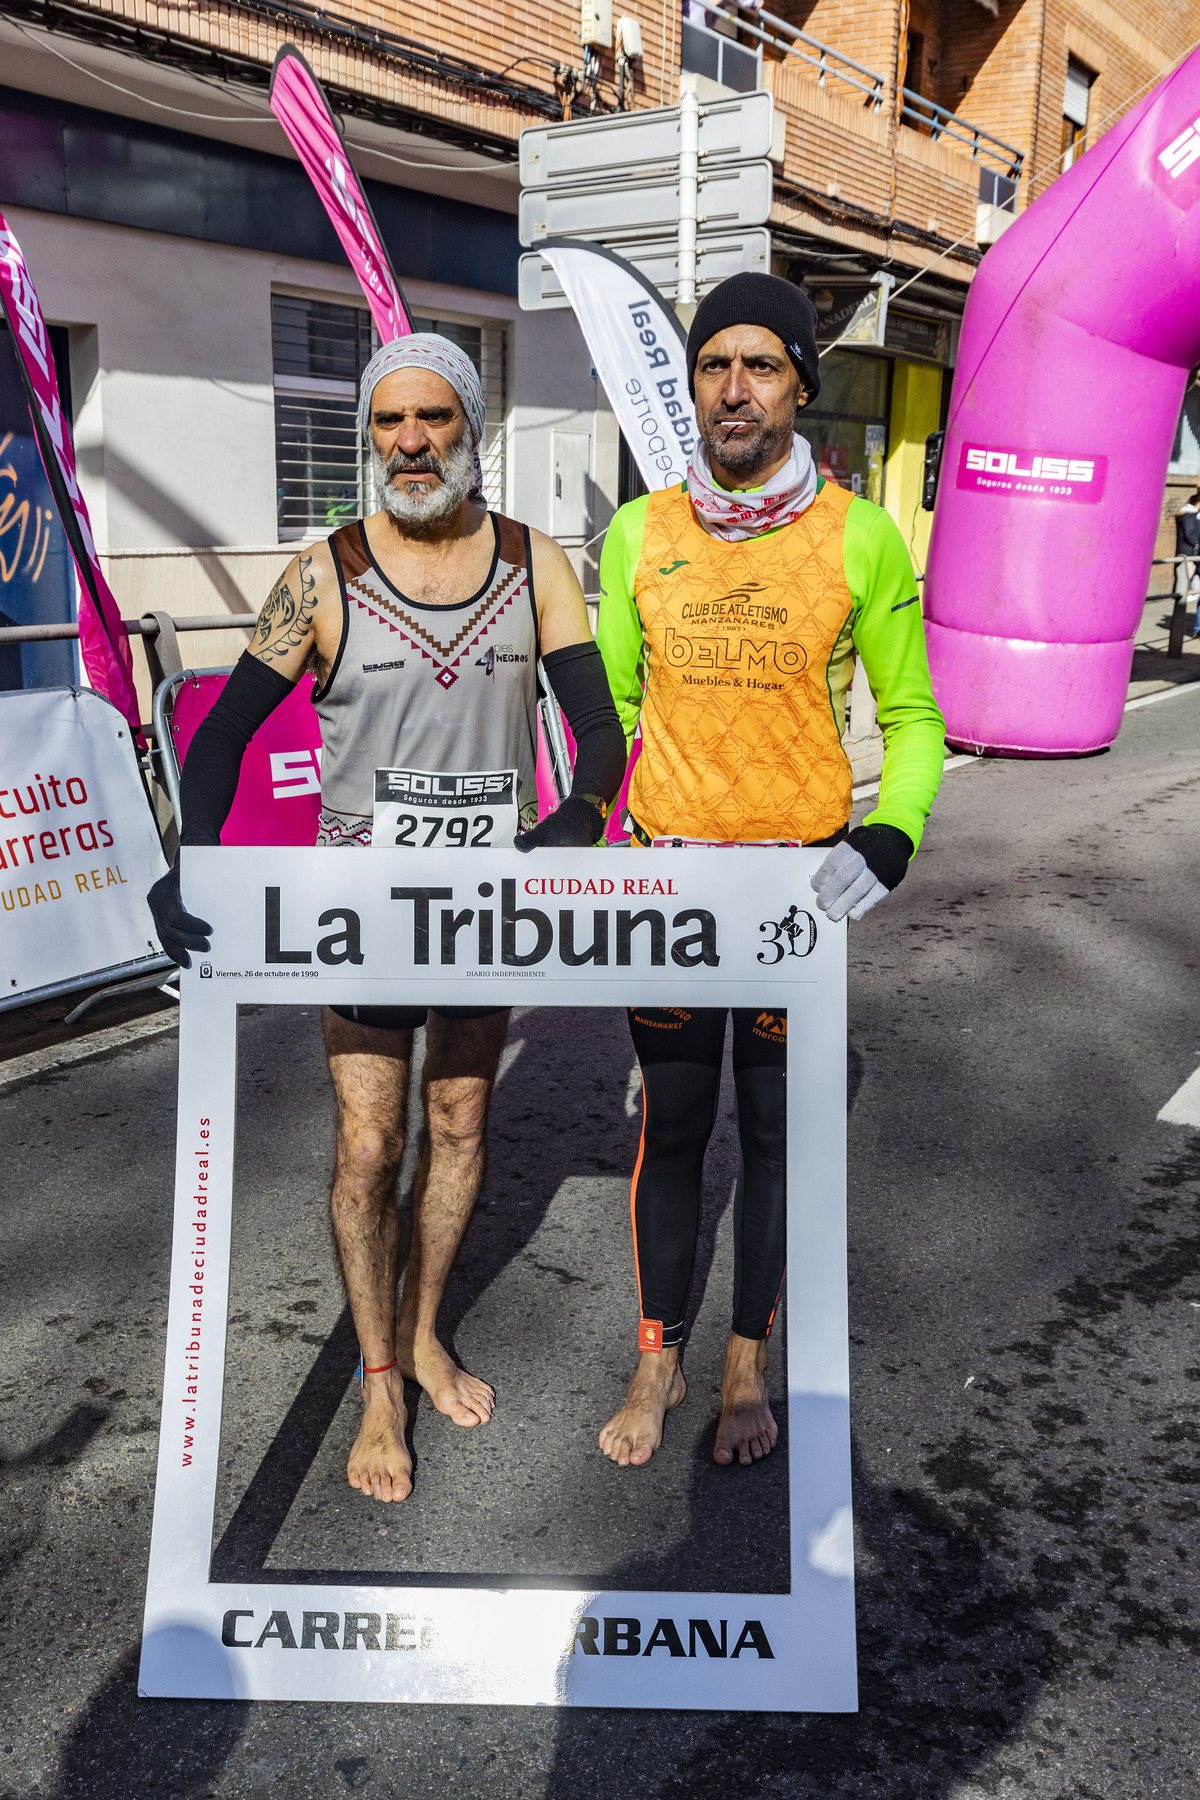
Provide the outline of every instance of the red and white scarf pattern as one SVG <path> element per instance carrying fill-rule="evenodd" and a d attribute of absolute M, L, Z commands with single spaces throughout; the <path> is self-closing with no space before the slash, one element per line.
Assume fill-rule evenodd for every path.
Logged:
<path fill-rule="evenodd" d="M 797 520 L 812 502 L 817 492 L 817 473 L 809 443 L 793 432 L 791 456 L 786 464 L 759 491 L 728 491 L 715 483 L 707 447 L 702 438 L 697 437 L 688 470 L 688 494 L 703 524 L 714 535 L 731 542 L 741 541 Z"/>

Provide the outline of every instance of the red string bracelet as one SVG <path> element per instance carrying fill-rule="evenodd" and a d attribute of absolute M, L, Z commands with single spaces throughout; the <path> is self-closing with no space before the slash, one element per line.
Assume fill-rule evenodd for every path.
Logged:
<path fill-rule="evenodd" d="M 363 1371 L 364 1374 L 375 1374 L 388 1372 L 398 1364 L 398 1356 L 395 1356 L 390 1363 L 380 1368 L 368 1368 L 364 1366 Z"/>

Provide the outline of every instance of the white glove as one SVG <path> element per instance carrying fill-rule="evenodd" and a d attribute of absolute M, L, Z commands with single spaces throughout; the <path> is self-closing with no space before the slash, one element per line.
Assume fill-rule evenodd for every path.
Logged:
<path fill-rule="evenodd" d="M 831 922 L 837 922 L 848 916 L 856 922 L 887 897 L 890 891 L 871 871 L 862 854 L 844 841 L 832 848 L 810 881 L 818 908 L 826 913 Z"/>

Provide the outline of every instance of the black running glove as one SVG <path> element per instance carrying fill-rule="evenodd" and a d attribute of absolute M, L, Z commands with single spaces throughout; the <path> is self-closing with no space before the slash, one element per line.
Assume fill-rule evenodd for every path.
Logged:
<path fill-rule="evenodd" d="M 178 852 L 171 868 L 149 891 L 147 899 L 159 940 L 165 953 L 183 969 L 191 967 L 190 951 L 209 951 L 212 925 L 187 913 L 181 897 Z"/>
<path fill-rule="evenodd" d="M 537 848 L 571 848 L 586 847 L 596 844 L 604 832 L 605 820 L 599 807 L 581 795 L 573 794 L 565 799 L 556 810 L 528 831 L 518 834 L 514 841 L 516 848 L 527 852 Z"/>
<path fill-rule="evenodd" d="M 848 917 L 857 922 L 901 883 L 915 849 L 911 839 L 898 828 L 880 823 L 857 827 L 830 851 L 810 881 L 819 906 L 833 922 Z"/>

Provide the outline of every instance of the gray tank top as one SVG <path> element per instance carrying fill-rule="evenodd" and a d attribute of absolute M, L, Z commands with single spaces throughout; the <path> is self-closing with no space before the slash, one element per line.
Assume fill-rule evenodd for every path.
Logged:
<path fill-rule="evenodd" d="M 462 774 L 516 768 L 518 805 L 523 826 L 536 822 L 537 680 L 537 620 L 527 528 L 504 516 L 489 514 L 496 545 L 488 577 L 478 592 L 457 605 L 422 605 L 392 587 L 372 557 L 361 521 L 341 528 L 328 539 L 339 578 L 343 612 L 341 643 L 327 683 L 313 697 L 322 728 L 321 815 L 317 844 L 370 844 L 375 770 L 386 766 Z"/>

